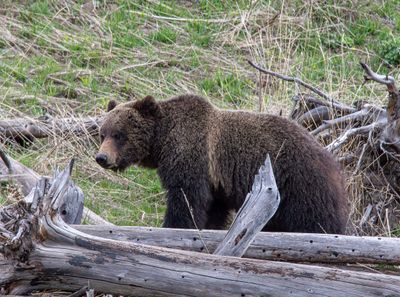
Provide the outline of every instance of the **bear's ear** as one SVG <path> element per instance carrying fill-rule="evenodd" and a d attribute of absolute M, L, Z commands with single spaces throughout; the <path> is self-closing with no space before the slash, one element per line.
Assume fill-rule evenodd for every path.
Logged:
<path fill-rule="evenodd" d="M 117 106 L 117 102 L 114 100 L 110 100 L 107 106 L 107 112 L 111 111 L 112 110 Z"/>
<path fill-rule="evenodd" d="M 160 115 L 160 108 L 158 104 L 155 99 L 151 96 L 146 96 L 145 98 L 141 100 L 136 102 L 135 107 L 139 112 L 142 116 L 146 117 L 151 116 L 156 117 Z"/>

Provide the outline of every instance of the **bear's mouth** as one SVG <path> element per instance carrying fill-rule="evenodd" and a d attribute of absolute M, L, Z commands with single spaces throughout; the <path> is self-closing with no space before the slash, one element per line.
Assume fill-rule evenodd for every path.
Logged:
<path fill-rule="evenodd" d="M 115 172 L 124 172 L 128 167 L 132 165 L 133 166 L 138 165 L 139 161 L 136 161 L 136 159 L 134 163 L 132 160 L 120 159 L 116 161 L 118 162 L 106 164 L 104 164 L 101 165 L 104 169 L 111 170 Z"/>
<path fill-rule="evenodd" d="M 117 164 L 113 163 L 115 164 L 101 164 L 101 167 L 107 170 L 112 170 L 116 172 L 118 171 L 122 171 L 128 166 L 122 166 L 121 164 Z"/>
<path fill-rule="evenodd" d="M 118 166 L 114 165 L 108 165 L 104 167 L 105 169 L 114 170 L 112 171 L 117 171 L 118 170 Z"/>
<path fill-rule="evenodd" d="M 106 169 L 110 169 L 114 171 L 115 172 L 122 172 L 126 170 L 131 164 L 130 163 L 125 161 L 126 160 L 122 160 L 114 164 L 110 164 L 108 168 Z"/>

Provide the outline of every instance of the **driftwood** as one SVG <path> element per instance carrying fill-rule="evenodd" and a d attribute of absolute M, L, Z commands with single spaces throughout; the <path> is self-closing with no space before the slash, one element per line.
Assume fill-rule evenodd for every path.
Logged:
<path fill-rule="evenodd" d="M 49 178 L 47 177 L 40 177 L 37 173 L 9 157 L 2 151 L 0 149 L 0 173 L 7 178 L 11 179 L 13 178 L 17 180 L 21 186 L 21 190 L 24 195 L 27 195 L 25 199 L 26 203 L 32 203 L 34 195 L 39 195 L 45 192 L 45 189 L 48 184 Z M 83 206 L 84 197 L 82 190 L 71 181 L 69 182 L 65 195 L 69 198 L 65 199 L 65 203 L 58 208 L 60 215 L 65 222 L 71 224 L 80 224 L 82 220 Z"/>
<path fill-rule="evenodd" d="M 169 296 L 178 295 L 201 296 L 250 296 L 254 295 L 283 296 L 289 295 L 298 296 L 312 295 L 319 296 L 362 296 L 381 295 L 400 296 L 400 277 L 378 274 L 288 263 L 282 263 L 213 255 L 155 247 L 131 242 L 117 241 L 89 235 L 72 228 L 61 219 L 58 208 L 65 202 L 65 192 L 68 188 L 69 178 L 72 168 L 71 163 L 67 168 L 52 179 L 43 194 L 36 190 L 31 203 L 21 202 L 1 209 L 0 214 L 1 237 L 0 242 L 0 285 L 4 294 L 25 294 L 33 290 L 56 289 L 75 291 L 88 284 L 98 292 L 139 296 Z"/>
<path fill-rule="evenodd" d="M 246 251 L 244 257 L 257 259 L 282 261 L 328 263 L 340 263 L 387 264 L 400 265 L 400 238 L 376 237 L 367 237 L 326 234 L 279 233 L 274 232 L 259 232 L 254 240 Z M 95 236 L 117 240 L 134 242 L 148 245 L 202 252 L 214 252 L 225 236 L 226 231 L 218 230 L 189 230 L 146 227 L 124 227 L 116 226 L 112 227 L 81 225 L 77 225 L 73 227 L 82 232 Z"/>
<path fill-rule="evenodd" d="M 55 118 L 48 116 L 44 116 L 35 119 L 27 118 L 4 119 L 0 121 L 0 139 L 15 139 L 28 141 L 32 141 L 36 138 L 46 138 L 55 135 L 68 135 L 73 134 L 78 136 L 85 135 L 97 135 L 103 118 L 90 117 L 80 118 Z"/>
<path fill-rule="evenodd" d="M 65 222 L 72 224 L 80 224 L 83 218 L 89 223 L 95 225 L 113 225 L 99 216 L 89 209 L 83 206 L 83 201 L 84 199 L 82 190 L 71 181 L 67 193 L 70 197 L 64 200 L 67 203 L 60 208 L 61 214 Z M 20 185 L 23 195 L 28 195 L 40 180 L 41 176 L 34 171 L 8 156 L 0 148 L 0 176 L 1 178 L 16 182 Z M 74 208 L 78 206 L 78 209 Z"/>
<path fill-rule="evenodd" d="M 247 196 L 244 203 L 238 212 L 230 229 L 213 254 L 227 256 L 236 256 L 241 257 L 245 252 L 257 234 L 273 216 L 278 208 L 280 201 L 280 197 L 273 173 L 271 161 L 269 155 L 268 155 L 264 165 L 260 168 L 258 176 L 256 175 L 252 190 Z"/>

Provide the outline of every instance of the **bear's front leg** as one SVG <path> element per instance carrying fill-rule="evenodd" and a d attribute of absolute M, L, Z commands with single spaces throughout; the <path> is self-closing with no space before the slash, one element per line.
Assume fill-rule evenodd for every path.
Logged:
<path fill-rule="evenodd" d="M 181 188 L 175 187 L 168 189 L 167 197 L 167 208 L 164 220 L 163 227 L 167 228 L 200 229 L 204 229 L 206 225 L 208 218 L 207 212 L 211 201 L 211 193 L 204 189 L 194 188 L 185 190 Z M 195 222 L 194 224 L 193 218 Z"/>

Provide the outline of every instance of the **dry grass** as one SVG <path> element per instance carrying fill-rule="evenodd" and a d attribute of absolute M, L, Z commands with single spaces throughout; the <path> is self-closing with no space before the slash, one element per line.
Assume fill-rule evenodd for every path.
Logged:
<path fill-rule="evenodd" d="M 338 1 L 289 2 L 247 1 L 178 1 L 174 2 L 140 1 L 58 1 L 44 0 L 39 1 L 3 1 L 0 5 L 0 118 L 33 117 L 44 115 L 80 118 L 102 114 L 109 99 L 125 101 L 151 94 L 161 100 L 176 94 L 192 92 L 205 95 L 215 104 L 223 108 L 257 110 L 260 91 L 266 111 L 287 115 L 291 106 L 291 98 L 297 91 L 297 86 L 268 77 L 260 77 L 245 61 L 250 59 L 271 70 L 298 77 L 319 87 L 338 100 L 349 103 L 359 100 L 369 100 L 379 105 L 387 99 L 383 87 L 375 85 L 362 86 L 362 72 L 358 65 L 359 60 L 367 61 L 378 71 L 385 72 L 383 58 L 388 58 L 379 51 L 378 45 L 384 40 L 392 40 L 399 29 L 400 17 L 396 12 L 396 1 L 377 2 L 359 1 L 355 4 Z M 106 171 L 97 166 L 93 159 L 99 143 L 89 135 L 77 137 L 69 134 L 52 136 L 27 147 L 7 144 L 7 149 L 14 157 L 43 174 L 47 174 L 73 157 L 77 159 L 75 180 L 85 192 L 87 206 L 114 223 L 124 225 L 160 225 L 165 207 L 163 197 L 164 192 L 154 171 L 133 168 L 122 174 Z M 356 176 L 348 183 L 354 198 L 353 209 L 358 210 L 361 192 Z M 0 201 L 6 202 L 4 190 Z M 393 74 L 398 74 L 397 69 L 392 69 Z"/>

